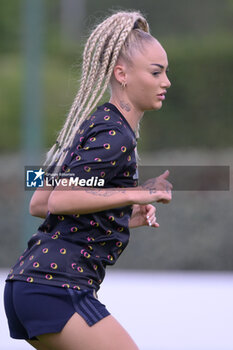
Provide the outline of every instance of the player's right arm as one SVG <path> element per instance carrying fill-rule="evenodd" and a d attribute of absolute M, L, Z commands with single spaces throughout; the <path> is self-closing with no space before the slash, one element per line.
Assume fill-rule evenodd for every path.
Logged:
<path fill-rule="evenodd" d="M 53 191 L 53 187 L 49 186 L 48 187 L 44 186 L 43 188 L 38 188 L 34 193 L 30 201 L 29 207 L 29 211 L 32 216 L 41 217 L 39 218 L 44 218 L 47 216 L 48 210 L 48 200 L 50 196 L 52 191 Z"/>
<path fill-rule="evenodd" d="M 133 188 L 112 189 L 106 188 L 82 188 L 76 189 L 66 187 L 62 189 L 62 186 L 57 186 L 48 198 L 48 209 L 50 213 L 58 215 L 61 214 L 67 215 L 80 214 L 86 214 L 134 204 L 147 204 L 155 202 L 170 203 L 172 196 L 171 192 L 172 186 L 166 179 L 169 175 L 169 171 L 165 171 L 163 174 L 156 178 L 151 179 L 147 181 L 141 186 Z"/>

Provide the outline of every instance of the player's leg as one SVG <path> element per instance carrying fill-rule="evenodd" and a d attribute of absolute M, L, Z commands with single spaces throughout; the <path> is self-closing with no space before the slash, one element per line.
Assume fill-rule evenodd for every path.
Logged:
<path fill-rule="evenodd" d="M 36 349 L 39 350 L 50 350 L 43 344 L 41 344 L 41 342 L 37 340 L 27 340 L 28 343 Z"/>
<path fill-rule="evenodd" d="M 110 315 L 90 327 L 78 313 L 75 313 L 67 323 L 60 333 L 52 333 L 38 336 L 39 342 L 50 350 L 121 350 L 139 350 L 139 349 L 132 339 L 122 326 Z"/>

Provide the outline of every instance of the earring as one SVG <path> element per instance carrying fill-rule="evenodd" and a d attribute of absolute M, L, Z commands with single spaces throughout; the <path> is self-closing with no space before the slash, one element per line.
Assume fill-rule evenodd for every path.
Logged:
<path fill-rule="evenodd" d="M 127 83 L 125 81 L 121 83 L 121 87 L 124 88 L 126 87 Z"/>

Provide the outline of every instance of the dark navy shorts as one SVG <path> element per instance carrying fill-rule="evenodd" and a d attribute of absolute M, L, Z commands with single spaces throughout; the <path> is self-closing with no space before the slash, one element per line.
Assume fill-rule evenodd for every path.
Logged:
<path fill-rule="evenodd" d="M 5 309 L 8 321 L 10 332 L 10 337 L 18 339 L 36 339 L 37 336 L 48 333 L 56 333 L 61 331 L 67 322 L 75 312 L 82 316 L 89 326 L 91 326 L 110 314 L 104 305 L 99 302 L 93 290 L 86 290 L 80 291 L 72 289 L 40 284 L 31 284 L 27 282 L 15 281 L 6 282 L 4 294 Z"/>

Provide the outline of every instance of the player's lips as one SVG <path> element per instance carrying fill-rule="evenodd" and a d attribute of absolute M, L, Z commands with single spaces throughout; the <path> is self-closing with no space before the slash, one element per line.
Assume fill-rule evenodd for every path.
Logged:
<path fill-rule="evenodd" d="M 165 89 L 164 91 L 157 95 L 157 97 L 161 100 L 165 100 L 165 95 L 167 92 Z"/>

